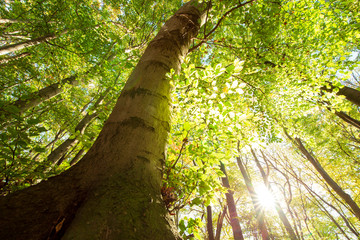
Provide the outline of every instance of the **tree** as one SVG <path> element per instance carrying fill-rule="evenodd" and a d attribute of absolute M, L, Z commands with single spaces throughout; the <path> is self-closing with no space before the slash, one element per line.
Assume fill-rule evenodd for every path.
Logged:
<path fill-rule="evenodd" d="M 231 190 L 229 181 L 226 172 L 225 167 L 223 163 L 221 163 L 220 167 L 225 176 L 222 178 L 223 186 L 227 189 L 226 198 L 228 208 L 230 217 L 230 223 L 233 230 L 234 239 L 237 240 L 242 240 L 244 239 L 242 231 L 240 225 L 236 209 L 236 206 L 233 195 L 233 191 Z"/>
<path fill-rule="evenodd" d="M 266 163 L 268 180 L 297 238 L 324 238 L 331 239 L 356 237 L 359 221 L 353 214 L 351 209 L 330 187 L 310 163 L 290 147 L 289 142 L 281 133 L 284 126 L 311 149 L 331 177 L 359 204 L 356 197 L 360 189 L 358 169 L 360 149 L 359 129 L 350 125 L 360 118 L 357 106 L 338 93 L 343 84 L 357 90 L 359 83 L 349 75 L 358 67 L 359 31 L 357 18 L 358 6 L 350 1 L 328 0 L 281 1 L 260 0 L 244 2 L 225 0 L 213 2 L 213 7 L 202 14 L 206 21 L 196 37 L 192 34 L 188 54 L 182 58 L 181 71 L 173 71 L 159 65 L 172 57 L 177 50 L 160 39 L 150 44 L 143 57 L 164 47 L 155 75 L 150 71 L 155 69 L 153 58 L 145 63 L 142 58 L 126 87 L 122 90 L 131 71 L 144 53 L 145 47 L 160 29 L 162 24 L 183 2 L 179 0 L 113 1 L 6 1 L 0 7 L 0 47 L 28 41 L 52 33 L 59 33 L 56 38 L 0 57 L 0 92 L 2 109 L 15 118 L 3 120 L 0 127 L 0 195 L 10 195 L 5 199 L 28 198 L 18 206 L 31 206 L 22 212 L 31 216 L 32 208 L 38 208 L 35 223 L 41 219 L 50 223 L 33 230 L 36 234 L 43 234 L 39 229 L 48 231 L 43 238 L 57 238 L 71 234 L 89 219 L 90 228 L 96 230 L 103 222 L 102 238 L 116 233 L 115 223 L 121 214 L 119 225 L 127 221 L 142 228 L 130 229 L 140 240 L 153 232 L 142 230 L 152 224 L 142 224 L 148 221 L 179 228 L 180 235 L 185 239 L 206 239 L 205 206 L 212 206 L 212 222 L 223 239 L 232 238 L 233 233 L 228 212 L 223 210 L 226 192 L 219 182 L 224 175 L 219 168 L 220 161 L 226 165 L 239 223 L 244 237 L 259 238 L 257 219 L 243 179 L 239 176 L 234 159 L 237 155 L 236 143 L 240 141 L 244 165 L 258 195 L 263 181 L 251 154 L 251 148 L 262 150 L 266 154 L 258 158 Z M 59 82 L 62 93 L 39 103 L 19 114 L 12 103 Z M 281 239 L 290 235 L 277 216 L 275 209 L 264 204 L 267 227 L 272 237 Z M 82 126 L 77 126 L 86 114 L 94 114 L 94 103 L 109 86 L 113 89 L 96 111 L 97 115 L 81 135 Z M 49 169 L 47 156 L 65 148 L 56 164 Z M 162 217 L 153 217 L 159 208 L 167 219 L 174 218 L 175 225 L 164 223 Z M 77 76 L 77 85 L 60 83 L 70 76 Z M 145 81 L 156 75 L 162 78 L 165 73 L 169 85 L 161 81 Z M 55 197 L 53 207 L 40 211 L 42 206 Z M 121 91 L 121 96 L 114 112 L 103 127 Z M 23 192 L 18 191 L 40 181 L 44 182 Z M 162 94 L 162 88 L 172 88 L 172 95 Z M 136 213 L 130 210 L 138 207 L 149 210 Z M 6 216 L 18 214 L 9 207 Z M 139 74 L 147 63 L 148 68 L 144 76 Z M 331 83 L 334 88 L 330 91 L 322 90 Z M 170 129 L 169 139 L 165 141 L 166 129 Z M 155 210 L 146 206 L 155 201 Z M 158 93 L 150 92 L 158 88 L 153 84 L 159 83 Z M 91 211 L 97 216 L 93 219 L 88 217 Z M 35 171 L 46 165 L 47 171 Z M 341 113 L 346 123 L 335 114 Z M 188 14 L 180 14 L 178 18 L 185 18 Z M 135 196 L 138 202 L 127 199 Z M 43 192 L 48 185 L 52 190 Z M 94 143 L 102 128 L 100 138 Z M 68 169 L 64 174 L 53 178 Z"/>
<path fill-rule="evenodd" d="M 130 77 L 112 113 L 92 148 L 80 162 L 68 171 L 59 176 L 22 191 L 1 199 L 2 223 L 7 226 L 1 232 L 1 239 L 26 239 L 57 238 L 64 234 L 64 239 L 79 238 L 100 238 L 116 239 L 120 238 L 133 239 L 142 239 L 151 237 L 155 239 L 178 239 L 176 233 L 166 216 L 166 210 L 160 196 L 161 176 L 163 168 L 167 132 L 169 131 L 169 102 L 170 85 L 166 75 L 172 69 L 179 70 L 182 59 L 187 52 L 192 38 L 196 35 L 207 11 L 207 5 L 191 1 L 178 10 L 173 17 L 168 20 L 153 41 L 149 45 Z M 95 203 L 99 212 L 94 213 L 92 208 Z M 44 212 L 39 212 L 39 208 L 44 208 Z M 27 209 L 21 210 L 20 205 Z"/>
<path fill-rule="evenodd" d="M 260 231 L 263 240 L 268 239 L 270 239 L 269 234 L 267 228 L 265 224 L 265 217 L 264 212 L 262 208 L 258 206 L 258 203 L 255 191 L 251 180 L 240 157 L 237 157 L 236 159 L 240 170 L 243 177 L 248 190 L 250 196 L 252 200 L 254 208 L 256 213 L 256 217 L 258 222 L 258 227 Z"/>

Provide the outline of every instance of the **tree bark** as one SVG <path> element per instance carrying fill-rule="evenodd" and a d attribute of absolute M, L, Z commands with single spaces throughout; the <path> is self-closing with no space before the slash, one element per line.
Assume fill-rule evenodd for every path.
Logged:
<path fill-rule="evenodd" d="M 338 92 L 335 94 L 345 96 L 346 99 L 359 107 L 360 107 L 360 91 L 352 88 L 350 87 L 344 86 L 341 88 L 339 88 Z M 321 88 L 321 90 L 329 92 L 333 92 L 335 88 L 330 82 L 330 88 L 324 87 Z"/>
<path fill-rule="evenodd" d="M 350 195 L 345 192 L 328 174 L 323 168 L 318 160 L 314 158 L 310 152 L 306 149 L 302 142 L 300 138 L 296 138 L 294 139 L 289 135 L 285 129 L 284 128 L 285 135 L 292 141 L 293 141 L 296 146 L 303 154 L 306 158 L 313 166 L 331 188 L 346 202 L 353 212 L 356 217 L 360 220 L 360 209 L 356 202 L 352 199 Z"/>
<path fill-rule="evenodd" d="M 220 240 L 222 227 L 223 225 L 223 221 L 226 214 L 227 206 L 226 204 L 223 208 L 222 212 L 220 212 L 218 217 L 216 229 L 215 240 Z"/>
<path fill-rule="evenodd" d="M 28 96 L 22 97 L 22 99 L 19 99 L 14 102 L 6 107 L 7 108 L 15 108 L 19 114 L 23 113 L 29 109 L 34 107 L 45 101 L 50 99 L 58 95 L 63 92 L 62 84 L 67 83 L 65 84 L 75 85 L 78 83 L 77 78 L 76 76 L 72 76 L 63 80 L 59 83 L 56 83 L 48 86 L 42 89 L 37 92 L 29 94 Z M 14 113 L 4 112 L 3 110 L 4 118 L 5 120 L 13 117 Z"/>
<path fill-rule="evenodd" d="M 154 40 L 150 42 L 139 62 L 130 76 L 110 116 L 93 146 L 77 164 L 62 174 L 29 188 L 0 199 L 0 224 L 4 227 L 0 229 L 0 239 L 125 239 L 130 240 L 147 239 L 162 240 L 181 239 L 173 226 L 161 197 L 161 181 L 165 158 L 165 147 L 170 126 L 170 83 L 166 75 L 173 69 L 179 71 L 182 60 L 189 48 L 192 38 L 196 36 L 206 12 L 208 5 L 193 0 L 187 3 L 170 18 L 160 30 Z"/>
<path fill-rule="evenodd" d="M 237 240 L 244 240 L 243 234 L 240 225 L 237 213 L 236 208 L 235 202 L 233 196 L 233 192 L 230 188 L 229 180 L 228 179 L 225 168 L 224 164 L 221 161 L 220 164 L 221 171 L 226 175 L 222 179 L 223 186 L 227 188 L 228 192 L 224 195 L 226 195 L 227 204 L 229 212 L 230 218 L 230 224 L 233 230 L 234 239 Z"/>
<path fill-rule="evenodd" d="M 57 36 L 53 34 L 49 34 L 44 36 L 29 40 L 14 44 L 11 44 L 0 47 L 0 55 L 2 55 L 17 51 L 18 51 L 31 46 L 37 45 L 43 42 L 51 40 L 56 38 Z"/>
<path fill-rule="evenodd" d="M 21 53 L 17 55 L 6 58 L 0 60 L 0 65 L 4 65 L 12 61 L 14 61 L 20 59 L 29 55 L 31 54 L 28 52 L 23 52 L 25 53 Z"/>
<path fill-rule="evenodd" d="M 85 151 L 84 149 L 81 149 L 70 162 L 70 166 L 71 166 L 75 165 L 82 156 Z"/>
<path fill-rule="evenodd" d="M 207 211 L 207 228 L 208 236 L 208 240 L 215 240 L 214 237 L 214 232 L 212 218 L 212 209 L 210 205 L 209 206 L 208 205 L 206 209 Z"/>
<path fill-rule="evenodd" d="M 360 121 L 351 117 L 345 113 L 341 111 L 340 112 L 336 111 L 335 114 L 336 115 L 346 122 L 359 129 L 360 129 Z"/>
<path fill-rule="evenodd" d="M 296 240 L 298 239 L 289 221 L 277 200 L 275 200 L 275 208 L 279 216 L 279 217 L 283 224 L 291 240 Z M 251 147 L 251 152 L 254 158 L 256 164 L 260 172 L 263 179 L 265 185 L 267 189 L 271 191 L 271 186 L 268 180 L 268 178 L 257 157 L 256 154 L 252 148 Z M 265 158 L 265 154 L 262 152 L 263 157 Z"/>
<path fill-rule="evenodd" d="M 252 200 L 255 211 L 259 229 L 263 240 L 268 240 L 269 238 L 270 240 L 268 231 L 265 224 L 264 217 L 264 213 L 263 209 L 259 205 L 257 198 L 257 195 L 252 184 L 252 182 L 246 171 L 246 170 L 240 158 L 241 157 L 236 157 L 238 165 L 243 177 L 249 193 Z"/>

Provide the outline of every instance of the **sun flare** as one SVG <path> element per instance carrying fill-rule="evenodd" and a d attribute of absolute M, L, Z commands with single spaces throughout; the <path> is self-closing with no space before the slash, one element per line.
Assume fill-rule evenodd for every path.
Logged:
<path fill-rule="evenodd" d="M 274 194 L 270 191 L 263 185 L 260 185 L 255 187 L 255 191 L 257 195 L 257 200 L 259 205 L 265 209 L 270 210 L 274 209 L 275 205 L 275 198 Z"/>

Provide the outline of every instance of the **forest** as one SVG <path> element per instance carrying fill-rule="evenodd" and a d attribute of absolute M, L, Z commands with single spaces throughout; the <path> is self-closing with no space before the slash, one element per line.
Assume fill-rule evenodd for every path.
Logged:
<path fill-rule="evenodd" d="M 301 240 L 314 239 L 360 239 L 360 0 L 71 0 L 0 0 L 0 240 L 104 239 L 157 240 L 204 239 L 208 240 L 281 239 Z"/>

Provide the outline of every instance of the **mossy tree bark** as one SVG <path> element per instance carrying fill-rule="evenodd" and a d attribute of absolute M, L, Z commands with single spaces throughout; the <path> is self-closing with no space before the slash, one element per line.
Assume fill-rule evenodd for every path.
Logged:
<path fill-rule="evenodd" d="M 192 38 L 197 34 L 206 12 L 207 4 L 200 4 L 196 1 L 190 1 L 181 8 L 168 20 L 148 47 L 127 82 L 114 109 L 93 146 L 77 164 L 62 174 L 32 187 L 0 199 L 1 224 L 0 239 L 129 239 L 152 239 L 161 240 L 180 239 L 171 222 L 161 196 L 161 182 L 165 156 L 165 147 L 170 126 L 170 83 L 166 75 L 172 69 L 179 71 L 183 57 L 187 54 Z"/>

